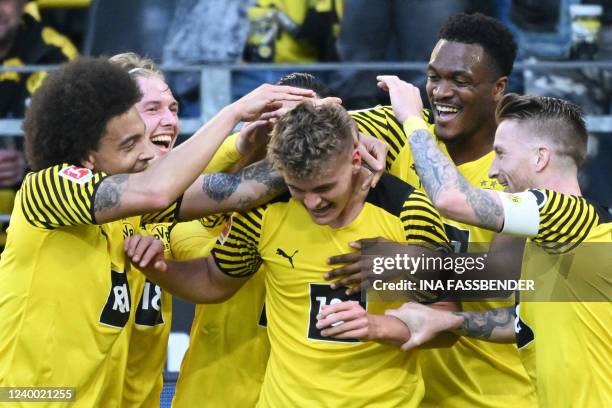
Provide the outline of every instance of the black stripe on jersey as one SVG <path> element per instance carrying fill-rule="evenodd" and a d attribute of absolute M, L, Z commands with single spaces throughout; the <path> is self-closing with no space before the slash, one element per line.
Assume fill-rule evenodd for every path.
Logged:
<path fill-rule="evenodd" d="M 27 221 L 32 225 L 39 228 L 52 229 L 50 221 L 43 212 L 42 214 L 37 204 L 35 198 L 33 197 L 34 193 L 32 187 L 34 174 L 30 174 L 22 186 L 22 194 L 21 198 L 22 204 L 22 210 Z"/>
<path fill-rule="evenodd" d="M 546 232 L 538 236 L 538 241 L 547 241 L 549 237 L 556 234 L 561 235 L 566 235 L 570 230 L 567 225 L 570 220 L 574 220 L 580 216 L 580 212 L 576 217 L 575 215 L 580 204 L 577 200 L 573 200 L 563 196 L 564 195 L 559 195 L 560 200 L 560 204 L 556 211 L 547 216 L 548 220 L 546 223 L 542 222 L 542 227 Z M 558 239 L 554 239 L 550 241 L 555 241 Z M 560 231 L 565 230 L 565 233 Z"/>
<path fill-rule="evenodd" d="M 44 172 L 38 172 L 32 177 L 30 185 L 31 189 L 31 193 L 29 197 L 30 201 L 35 209 L 39 217 L 43 218 L 44 222 L 45 228 L 49 229 L 53 229 L 54 221 L 51 217 L 52 217 L 52 210 L 45 201 L 41 190 L 44 188 L 40 183 L 40 179 Z M 54 217 L 55 221 L 58 220 Z M 57 222 L 54 223 L 57 225 Z"/>
<path fill-rule="evenodd" d="M 75 219 L 68 209 L 64 207 L 64 198 L 57 195 L 57 181 L 54 177 L 55 169 L 47 169 L 42 172 L 42 179 L 45 181 L 41 183 L 41 189 L 45 192 L 46 198 L 53 208 L 49 209 L 52 211 L 54 216 L 57 220 L 54 225 L 60 225 L 75 224 Z"/>
<path fill-rule="evenodd" d="M 79 188 L 77 184 L 67 180 L 61 180 L 69 186 L 69 190 L 71 190 L 71 194 L 70 197 L 74 203 L 75 209 L 83 214 L 88 214 L 91 207 L 91 203 L 92 197 L 83 196 L 83 193 L 87 193 L 84 188 Z"/>
<path fill-rule="evenodd" d="M 386 124 L 375 124 L 373 119 L 365 115 L 359 116 L 354 115 L 353 118 L 364 131 L 362 132 L 374 137 L 385 142 L 389 147 L 389 151 L 387 155 L 387 168 L 389 168 L 396 158 L 399 153 L 399 149 L 394 141 L 388 136 Z"/>
<path fill-rule="evenodd" d="M 256 230 L 252 227 L 248 225 L 240 219 L 234 216 L 233 221 L 233 227 L 237 227 L 236 226 L 240 227 L 249 232 L 258 239 L 259 239 L 260 236 L 259 231 L 254 231 Z M 255 223 L 256 228 L 260 229 L 260 225 L 256 224 Z M 253 221 L 251 218 L 243 217 L 249 219 L 249 221 Z M 240 214 L 243 215 L 244 217 L 244 214 Z"/>
<path fill-rule="evenodd" d="M 434 217 L 437 218 L 440 216 L 435 211 L 428 207 L 423 206 L 419 205 L 409 205 L 402 208 L 402 212 L 413 210 L 416 210 L 425 212 L 430 214 Z M 401 218 L 402 221 L 406 221 L 408 216 L 405 216 Z"/>
<path fill-rule="evenodd" d="M 407 232 L 418 231 L 425 231 L 429 233 L 434 236 L 438 237 L 441 240 L 437 243 L 441 244 L 447 242 L 447 237 L 443 234 L 441 234 L 439 230 L 436 229 L 434 225 L 422 226 L 424 225 L 410 225 Z M 430 219 L 426 219 L 427 222 Z"/>
<path fill-rule="evenodd" d="M 406 240 L 409 241 L 419 241 L 429 243 L 433 245 L 435 247 L 439 247 L 444 245 L 444 243 L 437 241 L 433 240 L 430 238 L 426 236 L 414 234 L 410 234 L 406 235 Z"/>
<path fill-rule="evenodd" d="M 398 178 L 387 173 L 384 173 L 376 187 L 370 190 L 366 199 L 367 202 L 378 207 L 395 216 L 399 217 L 404 208 L 404 204 L 414 190 L 414 187 Z"/>
<path fill-rule="evenodd" d="M 55 183 L 51 182 L 51 187 L 58 203 L 62 210 L 65 215 L 66 219 L 71 219 L 77 223 L 85 224 L 89 222 L 78 212 L 73 211 L 65 205 L 64 201 L 67 201 L 65 190 L 62 183 Z"/>
<path fill-rule="evenodd" d="M 552 217 L 553 217 L 561 211 L 563 200 L 558 194 L 552 191 L 547 191 L 548 195 L 546 204 L 549 208 L 546 208 L 544 212 L 549 214 L 543 218 L 541 222 L 541 226 L 543 226 L 549 222 Z M 551 207 L 555 206 L 555 208 Z"/>
<path fill-rule="evenodd" d="M 249 221 L 255 228 L 260 229 L 261 229 L 262 218 L 261 215 L 253 212 L 248 212 L 250 213 L 241 213 L 241 218 L 243 218 Z"/>

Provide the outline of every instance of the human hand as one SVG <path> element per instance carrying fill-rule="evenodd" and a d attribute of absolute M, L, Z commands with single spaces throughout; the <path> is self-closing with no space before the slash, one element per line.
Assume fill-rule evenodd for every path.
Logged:
<path fill-rule="evenodd" d="M 235 117 L 236 121 L 253 121 L 259 118 L 262 113 L 275 111 L 283 107 L 283 102 L 289 101 L 300 102 L 307 98 L 311 98 L 315 96 L 314 92 L 310 90 L 294 87 L 277 85 L 263 84 L 257 88 L 230 105 Z M 266 119 L 270 119 L 269 115 Z"/>
<path fill-rule="evenodd" d="M 362 185 L 363 190 L 370 187 L 374 188 L 377 184 L 386 169 L 386 159 L 389 148 L 387 144 L 374 137 L 360 133 L 358 139 L 358 149 L 364 162 L 370 167 L 373 173 L 370 183 Z"/>
<path fill-rule="evenodd" d="M 22 152 L 14 149 L 0 149 L 0 187 L 12 187 L 22 180 L 25 172 L 25 160 Z"/>
<path fill-rule="evenodd" d="M 147 236 L 135 235 L 125 239 L 124 244 L 124 250 L 131 261 L 138 269 L 148 276 L 152 273 L 166 272 L 168 266 L 165 260 L 163 243 L 158 239 L 152 236 Z"/>
<path fill-rule="evenodd" d="M 349 339 L 372 340 L 374 336 L 373 330 L 374 326 L 373 315 L 368 314 L 366 310 L 356 301 L 345 301 L 336 304 L 323 306 L 320 313 L 317 316 L 317 329 L 322 330 L 321 335 L 325 337 L 330 337 L 338 339 Z"/>
<path fill-rule="evenodd" d="M 400 123 L 404 123 L 409 117 L 422 117 L 423 104 L 421 98 L 420 92 L 418 88 L 400 79 L 396 76 L 388 75 L 377 76 L 377 86 L 385 91 L 389 93 L 393 109 L 396 116 Z"/>

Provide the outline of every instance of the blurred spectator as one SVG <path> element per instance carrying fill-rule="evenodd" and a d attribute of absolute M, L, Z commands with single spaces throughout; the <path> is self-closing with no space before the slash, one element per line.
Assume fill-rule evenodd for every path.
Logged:
<path fill-rule="evenodd" d="M 26 4 L 26 0 L 0 0 L 0 61 L 4 67 L 13 66 L 52 64 L 62 63 L 74 59 L 77 55 L 77 51 L 70 40 L 53 29 L 42 24 L 35 3 Z M 2 72 L 0 76 L 0 117 L 9 118 L 22 118 L 31 95 L 38 87 L 46 76 L 46 72 L 37 72 L 29 74 L 10 72 Z"/>
<path fill-rule="evenodd" d="M 43 25 L 35 3 L 29 3 L 25 0 L 0 0 L 0 62 L 3 67 L 60 63 L 76 58 L 77 50 L 68 39 L 52 29 Z M 0 118 L 22 118 L 32 93 L 40 86 L 47 73 L 42 71 L 33 73 L 0 72 Z M 15 188 L 17 188 L 25 172 L 25 162 L 23 154 L 14 138 L 7 136 L 0 138 L 0 214 L 11 214 Z M 3 247 L 6 237 L 5 231 L 6 223 L 0 222 L 0 251 Z"/>
<path fill-rule="evenodd" d="M 353 62 L 406 61 L 427 61 L 436 42 L 439 28 L 450 15 L 467 10 L 470 3 L 466 0 L 383 0 L 374 2 L 366 0 L 345 0 L 338 45 L 340 61 Z M 381 95 L 376 86 L 375 75 L 382 72 L 352 72 L 338 73 L 339 77 L 333 85 L 337 93 L 350 108 L 370 107 L 381 101 L 376 98 Z M 425 81 L 424 71 L 417 71 L 401 76 L 406 80 L 422 87 Z"/>
<path fill-rule="evenodd" d="M 223 2 L 215 0 L 180 0 L 164 48 L 164 64 L 238 63 L 243 56 L 245 62 L 302 63 L 337 60 L 335 48 L 335 34 L 338 30 L 338 10 L 341 0 L 230 0 Z M 289 72 L 268 70 L 234 72 L 233 79 L 232 99 L 236 99 L 265 82 L 273 83 Z M 198 87 L 199 75 L 176 75 L 172 85 L 181 103 L 181 111 L 188 116 L 197 116 Z"/>

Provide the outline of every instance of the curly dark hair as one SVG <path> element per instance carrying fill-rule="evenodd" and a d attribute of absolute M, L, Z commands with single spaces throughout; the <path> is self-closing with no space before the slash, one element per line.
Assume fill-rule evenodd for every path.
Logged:
<path fill-rule="evenodd" d="M 35 171 L 63 163 L 79 164 L 89 151 L 96 150 L 110 120 L 127 112 L 142 96 L 137 85 L 126 71 L 104 58 L 80 58 L 64 65 L 49 75 L 39 89 L 34 93 L 23 123 L 26 155 L 30 168 Z"/>
<path fill-rule="evenodd" d="M 277 85 L 281 85 L 292 86 L 305 89 L 309 89 L 315 92 L 319 98 L 323 98 L 331 96 L 331 91 L 325 84 L 320 81 L 313 75 L 308 73 L 295 72 L 286 75 L 277 81 Z"/>
<path fill-rule="evenodd" d="M 480 45 L 489 57 L 501 76 L 510 76 L 517 53 L 517 45 L 511 32 L 502 22 L 494 18 L 478 13 L 470 14 L 460 13 L 449 17 L 439 31 L 439 39 L 467 44 L 475 44 Z"/>

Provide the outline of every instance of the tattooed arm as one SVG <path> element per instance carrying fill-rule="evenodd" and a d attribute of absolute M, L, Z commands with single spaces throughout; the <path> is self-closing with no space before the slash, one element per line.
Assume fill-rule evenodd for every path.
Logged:
<path fill-rule="evenodd" d="M 498 309 L 494 309 L 482 312 L 454 312 L 438 310 L 434 308 L 416 303 L 406 303 L 397 309 L 389 310 L 385 314 L 399 318 L 408 328 L 411 334 L 409 339 L 401 348 L 407 350 L 417 347 L 432 340 L 441 333 L 448 332 L 463 336 L 472 337 L 491 342 L 500 343 L 512 343 L 516 341 L 514 327 L 515 312 L 513 307 Z"/>
<path fill-rule="evenodd" d="M 247 167 L 236 173 L 212 173 L 201 176 L 185 193 L 181 204 L 179 217 L 182 221 L 201 217 L 205 215 L 233 211 L 243 211 L 265 203 L 286 190 L 285 182 L 278 172 L 274 170 L 270 162 L 263 160 Z"/>
<path fill-rule="evenodd" d="M 269 112 L 266 119 L 260 119 L 262 112 L 280 108 L 282 101 L 290 100 L 299 101 L 313 95 L 312 91 L 291 87 L 265 84 L 225 108 L 201 128 L 188 140 L 173 150 L 164 157 L 154 162 L 144 171 L 127 175 L 123 174 L 113 175 L 103 180 L 99 185 L 93 197 L 93 207 L 95 218 L 98 223 L 108 222 L 128 216 L 148 213 L 164 209 L 172 204 L 200 175 L 223 140 L 240 121 L 266 121 L 273 116 Z M 216 212 L 209 208 L 207 213 Z"/>
<path fill-rule="evenodd" d="M 501 200 L 495 192 L 474 187 L 459 173 L 453 162 L 440 151 L 432 135 L 426 129 L 424 125 L 420 126 L 418 122 L 421 117 L 422 104 L 419 89 L 393 76 L 378 76 L 378 86 L 389 92 L 395 114 L 404 126 L 415 162 L 415 169 L 425 189 L 435 206 L 443 216 L 468 224 L 479 226 L 483 228 L 498 231 L 502 230 L 504 219 L 504 212 Z M 415 117 L 413 126 L 407 126 L 407 120 Z"/>

